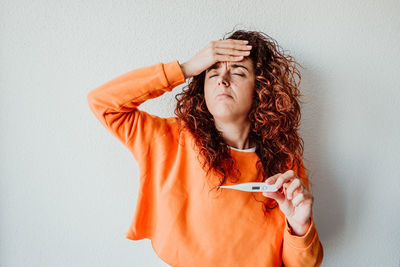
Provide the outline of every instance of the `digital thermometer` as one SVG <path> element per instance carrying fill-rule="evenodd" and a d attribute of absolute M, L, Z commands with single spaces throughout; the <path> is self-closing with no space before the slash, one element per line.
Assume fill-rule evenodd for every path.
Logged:
<path fill-rule="evenodd" d="M 219 188 L 235 189 L 236 190 L 251 192 L 275 192 L 279 190 L 273 185 L 269 185 L 264 182 L 250 182 L 248 183 L 244 183 L 232 185 L 224 186 L 216 186 Z"/>

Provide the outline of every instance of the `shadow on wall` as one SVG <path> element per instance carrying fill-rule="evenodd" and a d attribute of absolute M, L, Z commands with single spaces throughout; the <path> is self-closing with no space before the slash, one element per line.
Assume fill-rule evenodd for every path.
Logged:
<path fill-rule="evenodd" d="M 329 142 L 334 142 L 334 140 L 329 140 L 328 132 L 326 128 L 326 108 L 325 103 L 329 103 L 329 93 L 326 88 L 323 73 L 319 72 L 316 68 L 312 69 L 306 66 L 313 66 L 314 64 L 301 63 L 305 68 L 300 70 L 302 77 L 300 88 L 303 95 L 302 100 L 307 103 L 302 104 L 302 118 L 301 133 L 304 140 L 305 147 L 304 162 L 309 178 L 311 185 L 311 190 L 315 198 L 313 210 L 313 215 L 321 242 L 324 248 L 324 262 L 329 250 L 329 244 L 333 244 L 337 245 L 344 241 L 343 236 L 345 218 L 347 201 L 342 187 L 340 187 L 340 177 L 337 177 L 339 173 L 332 166 L 333 164 L 329 162 L 333 155 L 329 152 Z"/>

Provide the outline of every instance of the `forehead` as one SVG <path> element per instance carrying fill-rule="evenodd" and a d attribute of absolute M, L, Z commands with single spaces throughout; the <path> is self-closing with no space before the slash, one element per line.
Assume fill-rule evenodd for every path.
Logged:
<path fill-rule="evenodd" d="M 229 67 L 233 69 L 241 69 L 244 71 L 251 72 L 253 71 L 252 60 L 249 58 L 245 58 L 244 60 L 240 61 L 226 61 L 218 62 L 216 63 L 206 70 L 206 72 L 208 72 L 215 69 L 220 69 L 221 67 L 222 66 L 226 64 Z"/>

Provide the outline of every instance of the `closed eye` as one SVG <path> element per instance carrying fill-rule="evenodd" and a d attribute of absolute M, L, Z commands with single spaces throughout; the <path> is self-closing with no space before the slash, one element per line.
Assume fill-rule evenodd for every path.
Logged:
<path fill-rule="evenodd" d="M 240 74 L 236 73 L 232 75 L 244 76 L 244 74 Z M 218 75 L 215 74 L 208 77 L 211 78 Z"/>

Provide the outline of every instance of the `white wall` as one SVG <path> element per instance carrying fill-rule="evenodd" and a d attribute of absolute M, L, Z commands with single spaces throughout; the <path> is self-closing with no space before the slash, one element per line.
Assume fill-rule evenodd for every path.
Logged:
<path fill-rule="evenodd" d="M 400 266 L 400 155 L 399 83 L 400 61 L 400 1 L 231 1 L 21 1 L 1 0 L 0 5 L 0 100 L 1 144 L 0 165 L 1 177 L 0 196 L 1 218 L 0 266 L 166 266 L 154 253 L 148 239 L 134 242 L 124 238 L 134 213 L 138 186 L 138 166 L 128 150 L 99 123 L 88 108 L 86 96 L 89 91 L 117 76 L 136 68 L 177 59 L 184 62 L 212 40 L 220 38 L 234 27 L 263 31 L 273 37 L 304 66 L 301 89 L 308 104 L 303 105 L 301 133 L 305 141 L 305 164 L 309 169 L 315 197 L 314 216 L 325 254 L 323 266 Z M 162 117 L 173 116 L 174 96 L 183 86 L 179 86 L 171 93 L 143 104 L 142 109 Z"/>

